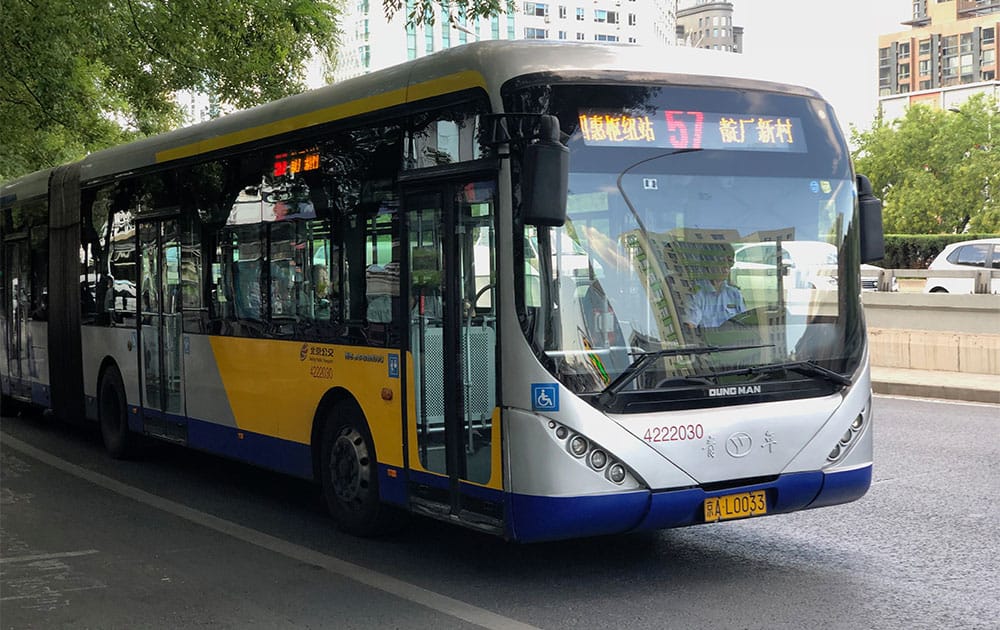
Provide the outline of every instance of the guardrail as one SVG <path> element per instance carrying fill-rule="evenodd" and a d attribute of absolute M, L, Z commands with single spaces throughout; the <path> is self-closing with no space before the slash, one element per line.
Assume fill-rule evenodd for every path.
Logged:
<path fill-rule="evenodd" d="M 973 279 L 973 290 L 969 293 L 984 294 L 995 293 L 995 289 L 991 290 L 992 279 L 1000 279 L 1000 269 L 973 269 L 964 270 L 894 269 L 882 269 L 878 275 L 878 291 L 892 292 L 895 286 L 898 291 L 899 280 L 912 280 L 932 278 L 946 278 Z"/>

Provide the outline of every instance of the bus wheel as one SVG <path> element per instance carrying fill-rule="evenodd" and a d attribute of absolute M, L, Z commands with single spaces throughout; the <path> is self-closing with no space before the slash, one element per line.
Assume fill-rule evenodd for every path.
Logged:
<path fill-rule="evenodd" d="M 104 445 L 108 453 L 115 459 L 126 459 L 136 454 L 136 444 L 137 437 L 129 432 L 127 420 L 127 405 L 121 376 L 119 370 L 113 366 L 105 371 L 101 379 L 98 404 L 101 432 Z"/>
<path fill-rule="evenodd" d="M 331 411 L 322 433 L 321 458 L 322 489 L 325 501 L 339 528 L 348 533 L 361 536 L 373 536 L 383 534 L 392 529 L 394 509 L 380 502 L 377 464 L 373 442 L 362 412 L 355 403 L 346 401 L 337 404 Z"/>

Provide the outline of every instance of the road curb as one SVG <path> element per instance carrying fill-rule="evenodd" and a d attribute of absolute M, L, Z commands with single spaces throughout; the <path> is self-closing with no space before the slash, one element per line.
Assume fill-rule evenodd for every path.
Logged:
<path fill-rule="evenodd" d="M 908 383 L 892 381 L 880 381 L 874 380 L 871 387 L 875 393 L 883 394 L 973 402 L 1000 404 L 1000 391 L 996 390 L 917 383 Z"/>

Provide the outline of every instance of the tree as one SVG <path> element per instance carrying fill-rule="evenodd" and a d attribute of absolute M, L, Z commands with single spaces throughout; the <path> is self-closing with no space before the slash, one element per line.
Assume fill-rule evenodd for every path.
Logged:
<path fill-rule="evenodd" d="M 337 3 L 332 0 L 256 0 L 252 3 L 230 0 L 5 0 L 0 15 L 0 121 L 0 179 L 77 159 L 94 150 L 175 127 L 182 119 L 172 94 L 181 90 L 209 92 L 238 107 L 251 106 L 303 90 L 305 62 L 315 54 L 332 55 L 336 42 Z"/>
<path fill-rule="evenodd" d="M 918 104 L 909 107 L 903 118 L 889 123 L 878 116 L 871 129 L 861 132 L 853 129 L 852 140 L 857 148 L 853 155 L 857 172 L 868 175 L 884 204 L 884 225 L 887 233 L 999 233 L 1000 229 L 1000 116 L 995 100 L 977 94 L 955 111 L 947 111 Z"/>
<path fill-rule="evenodd" d="M 179 91 L 201 92 L 242 109 L 302 91 L 307 61 L 318 55 L 330 61 L 335 57 L 341 0 L 43 0 L 3 0 L 0 21 L 0 181 L 32 171 L 79 159 L 88 153 L 143 136 L 166 131 L 180 125 L 183 116 L 173 96 Z M 412 5 L 399 0 L 382 0 L 387 16 L 407 6 L 409 23 L 434 23 L 436 8 L 450 19 L 493 15 L 514 9 L 512 0 L 413 0 Z"/>

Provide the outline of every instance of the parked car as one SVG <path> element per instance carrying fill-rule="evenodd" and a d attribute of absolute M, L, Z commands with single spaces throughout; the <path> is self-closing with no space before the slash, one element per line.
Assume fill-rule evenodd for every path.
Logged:
<path fill-rule="evenodd" d="M 837 289 L 837 248 L 829 243 L 818 241 L 783 241 L 782 246 L 782 264 L 785 271 L 784 287 L 800 289 Z M 777 245 L 773 242 L 756 242 L 736 246 L 735 261 L 732 273 L 733 280 L 742 288 L 762 288 L 775 284 Z M 878 279 L 882 268 L 864 263 L 861 267 L 862 290 L 878 290 Z"/>
<path fill-rule="evenodd" d="M 987 269 L 1000 270 L 1000 237 L 957 242 L 949 245 L 929 264 L 928 270 L 966 270 Z M 929 276 L 925 282 L 924 293 L 975 293 L 975 277 L 971 272 L 967 277 L 943 277 Z M 1000 277 L 993 277 L 990 281 L 990 293 L 1000 293 Z"/>

